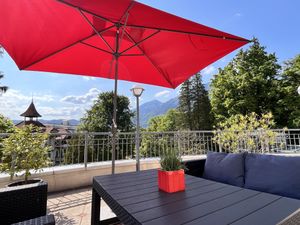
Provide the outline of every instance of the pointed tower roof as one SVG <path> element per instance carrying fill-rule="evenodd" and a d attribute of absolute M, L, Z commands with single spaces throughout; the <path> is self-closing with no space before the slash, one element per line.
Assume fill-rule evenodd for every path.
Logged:
<path fill-rule="evenodd" d="M 36 117 L 41 117 L 41 116 L 37 111 L 33 102 L 33 100 L 30 105 L 26 111 L 19 116 L 22 116 L 31 118 Z"/>

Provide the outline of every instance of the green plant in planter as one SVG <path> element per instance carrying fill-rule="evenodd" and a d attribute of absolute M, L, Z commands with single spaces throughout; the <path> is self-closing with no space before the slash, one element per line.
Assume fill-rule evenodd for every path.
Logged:
<path fill-rule="evenodd" d="M 46 145 L 48 135 L 40 132 L 39 128 L 31 126 L 25 126 L 21 129 L 17 128 L 14 133 L 7 138 L 3 141 L 3 150 L 2 163 L 0 167 L 1 172 L 9 173 L 11 180 L 17 173 L 24 172 L 24 178 L 26 184 L 28 182 L 28 178 L 31 174 L 31 169 L 35 172 L 39 171 L 44 167 L 48 166 L 49 162 L 48 153 L 49 149 Z"/>
<path fill-rule="evenodd" d="M 184 169 L 184 166 L 182 162 L 181 158 L 178 153 L 174 150 L 167 150 L 161 157 L 160 166 L 161 164 L 161 170 L 166 171 L 176 171 L 182 169 Z"/>

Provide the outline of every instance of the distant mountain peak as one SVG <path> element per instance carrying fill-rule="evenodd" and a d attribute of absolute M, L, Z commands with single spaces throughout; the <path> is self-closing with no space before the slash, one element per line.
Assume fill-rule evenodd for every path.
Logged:
<path fill-rule="evenodd" d="M 156 99 L 145 103 L 140 105 L 140 122 L 141 126 L 145 128 L 149 124 L 147 124 L 149 120 L 153 117 L 165 114 L 168 110 L 173 109 L 178 107 L 178 97 L 176 97 L 164 102 L 162 102 Z M 136 109 L 133 110 L 136 111 Z"/>

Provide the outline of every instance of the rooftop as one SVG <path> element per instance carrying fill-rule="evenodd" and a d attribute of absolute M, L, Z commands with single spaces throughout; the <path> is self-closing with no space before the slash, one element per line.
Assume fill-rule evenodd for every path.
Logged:
<path fill-rule="evenodd" d="M 25 112 L 20 115 L 20 116 L 32 118 L 40 117 L 42 116 L 38 113 L 34 104 L 33 101 L 31 103 Z"/>

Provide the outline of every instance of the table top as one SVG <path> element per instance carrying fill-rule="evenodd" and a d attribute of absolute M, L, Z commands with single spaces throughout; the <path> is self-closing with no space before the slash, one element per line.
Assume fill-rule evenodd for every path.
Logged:
<path fill-rule="evenodd" d="M 185 175 L 186 187 L 186 191 L 169 194 L 158 190 L 157 177 L 157 170 L 149 170 L 145 171 L 94 177 L 93 184 L 94 189 L 111 208 L 124 224 L 162 225 L 169 224 L 175 225 L 180 224 L 186 224 L 190 225 L 195 224 L 207 225 L 216 224 L 227 224 L 242 225 L 249 224 L 272 225 L 278 223 L 300 208 L 300 200 L 293 199 L 233 186 L 208 180 L 201 178 Z"/>

